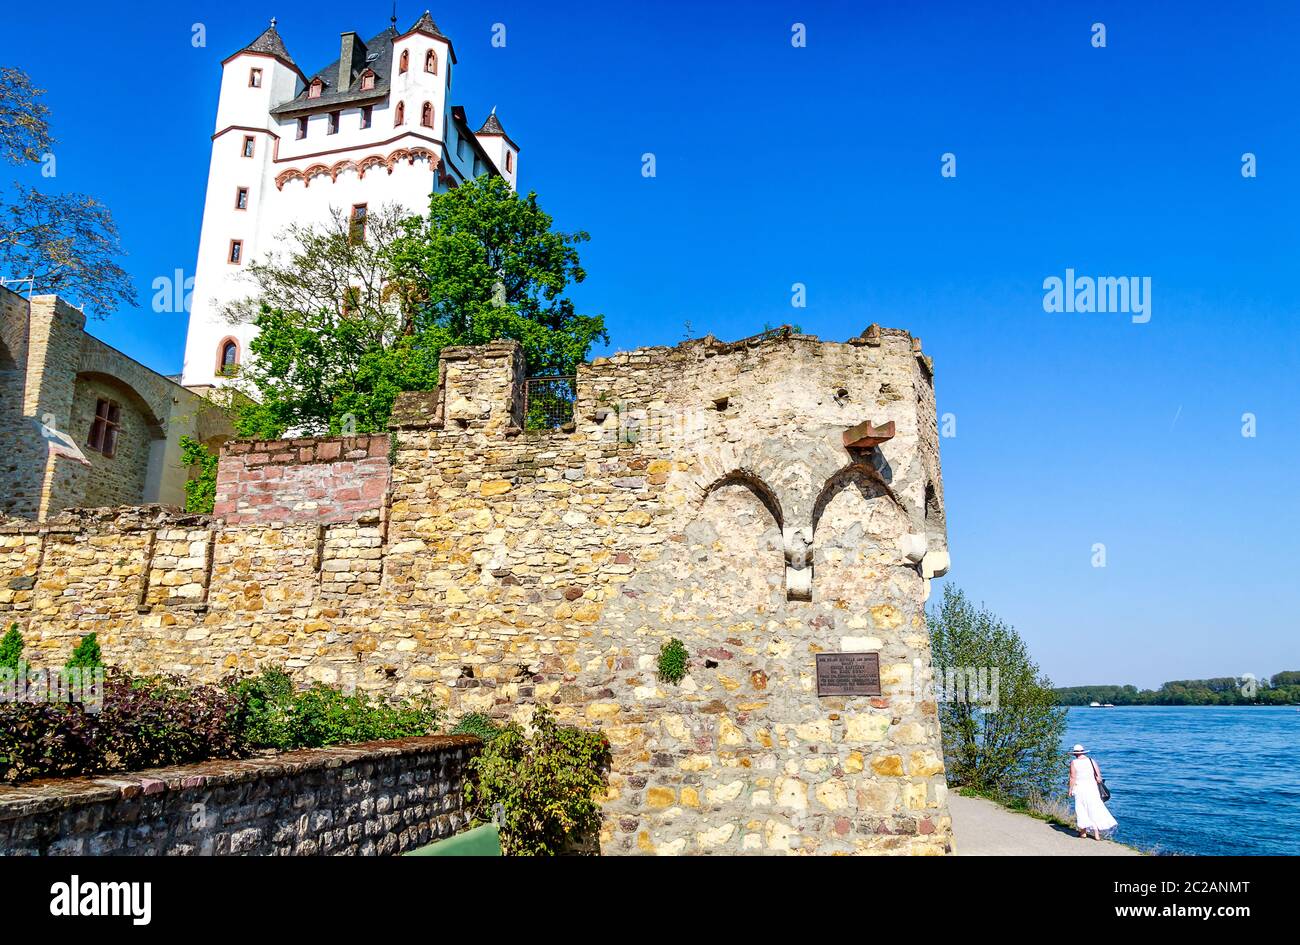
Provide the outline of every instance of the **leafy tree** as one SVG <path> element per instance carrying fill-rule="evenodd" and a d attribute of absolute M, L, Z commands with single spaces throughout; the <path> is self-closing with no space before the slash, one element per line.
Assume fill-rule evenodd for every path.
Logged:
<path fill-rule="evenodd" d="M 32 292 L 78 297 L 88 314 L 101 318 L 120 305 L 136 305 L 137 293 L 127 273 L 113 260 L 122 254 L 115 223 L 109 210 L 89 195 L 76 193 L 48 195 L 15 183 L 13 199 L 0 209 L 4 218 L 0 225 L 0 267 L 17 277 L 33 277 Z"/>
<path fill-rule="evenodd" d="M 53 143 L 48 126 L 49 109 L 40 99 L 45 91 L 34 87 L 29 76 L 21 70 L 10 67 L 0 67 L 0 158 L 14 165 L 38 161 L 51 150 Z"/>
<path fill-rule="evenodd" d="M 940 703 L 940 718 L 949 783 L 988 792 L 1022 797 L 1034 793 L 1049 795 L 1062 778 L 1061 740 L 1065 729 L 1065 710 L 1057 707 L 1050 681 L 1040 673 L 1016 630 L 985 609 L 971 604 L 960 589 L 946 583 L 940 608 L 928 616 L 935 669 L 989 669 L 998 671 L 998 704 L 995 711 L 966 701 L 947 700 Z"/>
<path fill-rule="evenodd" d="M 120 305 L 136 305 L 136 290 L 125 271 L 114 260 L 122 254 L 115 223 L 109 210 L 89 195 L 74 193 L 49 195 L 16 183 L 0 204 L 0 269 L 13 278 L 32 279 L 32 292 L 78 297 L 89 315 L 103 316 Z M 16 165 L 41 160 L 53 145 L 48 126 L 49 108 L 39 100 L 44 91 L 34 88 L 29 77 L 20 70 L 0 67 L 0 158 Z"/>
<path fill-rule="evenodd" d="M 180 439 L 182 466 L 197 468 L 197 476 L 185 482 L 186 499 L 185 512 L 211 514 L 214 508 L 219 457 L 199 441 L 187 435 L 183 435 Z"/>
<path fill-rule="evenodd" d="M 518 196 L 499 178 L 481 177 L 447 193 L 433 195 L 427 217 L 404 217 L 400 208 L 382 207 L 368 214 L 362 234 L 353 222 L 337 212 L 323 227 L 291 226 L 283 236 L 288 255 L 253 261 L 247 268 L 255 287 L 250 297 L 228 308 L 232 320 L 253 322 L 259 329 L 243 379 L 246 392 L 258 403 L 240 408 L 236 427 L 242 436 L 275 437 L 290 429 L 311 433 L 340 433 L 350 415 L 353 433 L 384 430 L 397 392 L 436 388 L 442 347 L 511 338 L 522 343 L 531 373 L 571 373 L 597 340 L 607 340 L 602 316 L 579 316 L 564 290 L 585 278 L 576 248 L 588 235 L 552 232 L 552 219 L 538 208 L 536 195 Z"/>
<path fill-rule="evenodd" d="M 433 195 L 428 217 L 406 221 L 406 233 L 393 247 L 393 264 L 400 280 L 420 288 L 414 300 L 421 324 L 445 326 L 457 344 L 479 344 L 506 337 L 521 342 L 530 374 L 571 374 L 597 340 L 608 341 L 603 316 L 580 315 L 565 293 L 569 285 L 585 281 L 577 247 L 590 238 L 586 232 L 565 233 L 552 231 L 552 218 L 540 209 L 536 193 L 520 196 L 502 178 L 484 175 L 446 193 Z"/>
<path fill-rule="evenodd" d="M 274 438 L 290 428 L 313 434 L 383 431 L 396 394 L 404 390 L 425 390 L 437 387 L 438 353 L 452 336 L 434 326 L 418 331 L 410 296 L 414 290 L 391 278 L 390 247 L 403 231 L 401 209 L 392 206 L 375 209 L 367 217 L 364 238 L 359 238 L 351 222 L 337 211 L 321 226 L 291 225 L 280 237 L 288 253 L 250 262 L 247 273 L 255 286 L 255 293 L 226 310 L 233 321 L 252 321 L 260 331 L 249 347 L 254 356 L 243 372 L 240 386 L 251 400 L 235 407 L 235 425 L 240 435 Z"/>

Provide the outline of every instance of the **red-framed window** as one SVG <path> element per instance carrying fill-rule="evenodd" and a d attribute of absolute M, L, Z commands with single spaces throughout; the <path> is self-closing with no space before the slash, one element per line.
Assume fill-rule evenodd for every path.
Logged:
<path fill-rule="evenodd" d="M 349 236 L 352 242 L 361 242 L 365 237 L 367 207 L 366 203 L 352 205 L 349 221 Z"/>
<path fill-rule="evenodd" d="M 242 240 L 236 239 L 231 239 L 229 248 L 228 259 L 229 264 L 240 265 L 242 262 Z"/>
<path fill-rule="evenodd" d="M 254 157 L 255 151 L 255 138 L 249 134 L 243 137 L 242 154 L 243 158 L 250 158 Z"/>
<path fill-rule="evenodd" d="M 238 187 L 235 205 L 235 209 L 240 210 L 244 210 L 248 209 L 249 197 L 249 187 Z"/>

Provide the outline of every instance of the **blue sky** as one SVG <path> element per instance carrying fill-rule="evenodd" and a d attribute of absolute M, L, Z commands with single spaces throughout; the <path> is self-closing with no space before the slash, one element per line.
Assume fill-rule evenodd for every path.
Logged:
<path fill-rule="evenodd" d="M 493 106 L 521 148 L 521 178 L 563 228 L 590 231 L 580 305 L 606 314 L 614 348 L 679 342 L 687 329 L 730 339 L 788 321 L 830 340 L 843 340 L 875 321 L 919 334 L 936 363 L 939 411 L 956 416 L 956 435 L 942 442 L 954 581 L 1017 627 L 1055 683 L 1134 682 L 1300 669 L 1297 514 L 1297 305 L 1300 7 L 1285 3 L 1116 2 L 880 3 L 750 2 L 730 10 L 673 2 L 629 6 L 554 2 L 468 3 L 431 11 L 458 51 L 454 98 L 477 121 Z M 185 320 L 149 310 L 152 279 L 194 266 L 221 59 L 254 38 L 274 14 L 291 54 L 309 72 L 335 58 L 340 30 L 370 35 L 386 26 L 390 6 L 320 0 L 307 12 L 269 0 L 212 3 L 23 5 L 5 12 L 0 62 L 24 67 L 49 94 L 59 171 L 53 182 L 24 171 L 12 176 L 51 189 L 88 191 L 113 209 L 144 306 L 91 325 L 91 331 L 164 374 L 180 371 Z M 1071 268 L 1082 274 L 1151 277 L 1152 320 L 1134 325 L 1126 314 L 1044 313 L 1042 280 Z M 425 6 L 402 2 L 397 14 L 404 29 Z M 807 285 L 807 308 L 791 308 L 791 285 Z M 1242 153 L 1257 155 L 1258 177 L 1242 178 Z M 940 176 L 942 153 L 956 154 L 957 177 Z M 1090 45 L 1092 23 L 1106 24 L 1106 49 Z M 192 23 L 205 24 L 207 48 L 191 47 Z M 807 48 L 790 45 L 794 22 L 806 24 Z M 490 46 L 493 23 L 506 24 L 506 48 Z M 656 154 L 657 177 L 641 177 L 643 153 Z M 1257 436 L 1241 436 L 1243 413 L 1257 417 Z M 1094 543 L 1106 545 L 1106 567 L 1092 567 Z"/>

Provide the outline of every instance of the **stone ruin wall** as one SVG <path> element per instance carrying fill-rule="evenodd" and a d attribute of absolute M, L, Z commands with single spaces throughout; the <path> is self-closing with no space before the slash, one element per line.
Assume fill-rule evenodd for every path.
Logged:
<path fill-rule="evenodd" d="M 527 720 L 534 702 L 549 704 L 563 721 L 603 728 L 616 752 L 601 844 L 605 853 L 944 853 L 952 846 L 924 610 L 929 576 L 947 569 L 931 368 L 907 332 L 874 327 L 844 345 L 791 334 L 727 345 L 709 339 L 618 354 L 579 368 L 574 422 L 557 431 L 524 432 L 523 356 L 513 342 L 444 351 L 440 390 L 400 397 L 389 436 L 228 444 L 222 452 L 216 516 L 186 516 L 151 508 L 67 512 L 46 524 L 0 524 L 0 621 L 22 624 L 34 665 L 60 665 L 79 636 L 95 630 L 111 664 L 213 681 L 234 670 L 280 663 L 297 674 L 385 695 L 432 694 L 455 716 L 474 711 Z M 814 654 L 838 650 L 880 652 L 881 697 L 817 697 Z M 689 676 L 676 687 L 656 679 L 657 653 L 674 636 L 691 653 Z M 895 423 L 895 435 L 876 447 L 846 448 L 843 431 L 864 421 Z"/>

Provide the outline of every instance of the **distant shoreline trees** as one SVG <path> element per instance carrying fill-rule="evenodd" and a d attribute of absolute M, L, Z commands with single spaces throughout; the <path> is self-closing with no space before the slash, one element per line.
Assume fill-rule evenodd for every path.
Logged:
<path fill-rule="evenodd" d="M 1119 706 L 1155 705 L 1160 706 L 1241 706 L 1257 705 L 1268 706 L 1300 704 L 1300 671 L 1283 671 L 1269 678 L 1231 677 L 1166 682 L 1157 690 L 1140 690 L 1131 685 L 1098 685 L 1056 688 L 1057 704 L 1064 706 L 1086 706 L 1094 702 Z"/>

